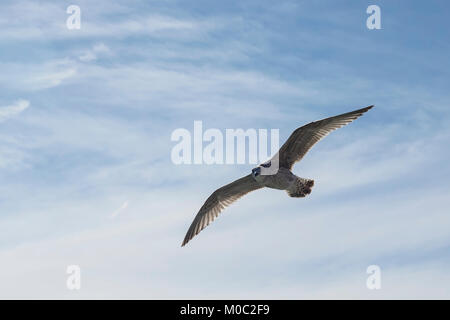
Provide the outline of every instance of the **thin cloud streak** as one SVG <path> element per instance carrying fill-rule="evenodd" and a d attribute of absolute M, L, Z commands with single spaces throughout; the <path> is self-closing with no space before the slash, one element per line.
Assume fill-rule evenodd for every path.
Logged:
<path fill-rule="evenodd" d="M 110 217 L 113 218 L 117 217 L 120 214 L 125 210 L 128 208 L 128 201 L 125 201 L 120 208 L 119 208 L 112 213 Z"/>
<path fill-rule="evenodd" d="M 18 100 L 11 105 L 7 106 L 0 107 L 0 122 L 4 121 L 9 118 L 13 117 L 19 114 L 25 110 L 30 106 L 30 102 L 28 100 L 24 100 L 20 99 L 22 100 Z"/>

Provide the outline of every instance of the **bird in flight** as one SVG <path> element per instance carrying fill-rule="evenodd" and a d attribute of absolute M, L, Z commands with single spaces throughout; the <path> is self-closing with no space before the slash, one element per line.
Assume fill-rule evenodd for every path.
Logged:
<path fill-rule="evenodd" d="M 252 170 L 250 174 L 220 188 L 213 192 L 200 209 L 189 228 L 181 246 L 186 244 L 195 236 L 215 219 L 223 209 L 249 192 L 266 187 L 274 189 L 285 190 L 290 197 L 304 197 L 311 193 L 311 189 L 314 185 L 314 180 L 302 178 L 297 176 L 291 172 L 293 166 L 296 162 L 301 160 L 313 145 L 333 131 L 346 125 L 359 117 L 373 107 L 373 105 L 365 108 L 320 120 L 309 123 L 295 130 L 279 150 L 278 153 L 267 162 L 260 165 Z"/>

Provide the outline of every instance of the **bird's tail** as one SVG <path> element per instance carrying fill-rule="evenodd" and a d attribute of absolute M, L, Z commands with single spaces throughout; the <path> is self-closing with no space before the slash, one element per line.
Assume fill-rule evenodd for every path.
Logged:
<path fill-rule="evenodd" d="M 314 180 L 301 178 L 297 178 L 294 182 L 289 189 L 286 190 L 289 196 L 292 197 L 304 197 L 309 194 L 310 194 L 312 190 L 311 190 L 314 185 Z"/>

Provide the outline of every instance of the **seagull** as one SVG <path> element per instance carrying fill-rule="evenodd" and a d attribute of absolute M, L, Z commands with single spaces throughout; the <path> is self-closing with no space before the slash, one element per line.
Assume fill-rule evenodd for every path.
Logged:
<path fill-rule="evenodd" d="M 373 107 L 373 105 L 367 107 L 339 115 L 312 122 L 296 129 L 282 146 L 279 150 L 277 154 L 268 161 L 253 169 L 251 173 L 214 191 L 205 202 L 195 217 L 182 243 L 182 247 L 186 244 L 218 216 L 221 211 L 226 207 L 248 193 L 265 187 L 280 190 L 285 190 L 290 197 L 301 198 L 306 196 L 311 193 L 311 189 L 314 185 L 314 180 L 299 177 L 291 172 L 293 165 L 302 159 L 312 146 L 333 131 L 346 125 L 359 117 Z"/>

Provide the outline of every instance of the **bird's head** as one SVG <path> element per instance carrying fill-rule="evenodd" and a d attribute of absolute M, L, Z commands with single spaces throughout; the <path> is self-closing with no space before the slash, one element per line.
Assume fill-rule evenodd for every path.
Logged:
<path fill-rule="evenodd" d="M 253 169 L 252 170 L 252 175 L 255 180 L 260 180 L 262 175 L 267 175 L 268 168 L 272 167 L 271 166 L 271 162 L 269 161 Z"/>

